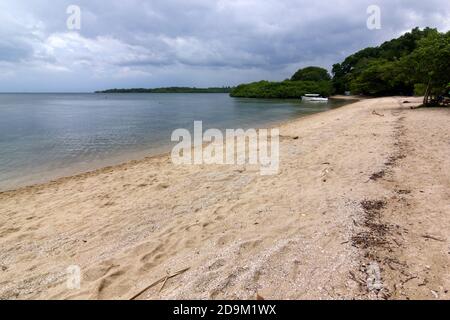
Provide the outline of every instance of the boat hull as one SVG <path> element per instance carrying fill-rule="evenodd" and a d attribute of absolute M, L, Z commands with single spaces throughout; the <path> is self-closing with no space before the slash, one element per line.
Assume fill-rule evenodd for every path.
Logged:
<path fill-rule="evenodd" d="M 303 102 L 304 101 L 317 102 L 328 102 L 328 98 L 316 97 L 302 97 Z"/>

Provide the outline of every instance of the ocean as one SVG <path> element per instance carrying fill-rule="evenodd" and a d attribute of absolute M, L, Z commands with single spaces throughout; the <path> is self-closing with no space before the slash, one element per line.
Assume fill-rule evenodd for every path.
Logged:
<path fill-rule="evenodd" d="M 338 107 L 349 101 L 331 100 L 327 103 L 308 103 L 297 100 L 272 100 L 232 98 L 225 94 L 57 94 L 0 94 L 0 191 L 47 181 L 63 176 L 71 175 L 126 161 L 169 151 L 176 142 L 171 142 L 171 135 L 174 129 L 183 128 L 192 130 L 194 121 L 203 121 L 203 131 L 213 127 L 219 129 L 258 128 L 267 127 L 288 120 Z"/>

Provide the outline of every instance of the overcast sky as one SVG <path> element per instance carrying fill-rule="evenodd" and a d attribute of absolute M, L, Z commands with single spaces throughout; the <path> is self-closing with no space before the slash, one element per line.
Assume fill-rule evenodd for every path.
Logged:
<path fill-rule="evenodd" d="M 450 0 L 444 0 L 339 0 L 335 1 L 315 0 L 134 0 L 47 0 L 0 0 L 0 92 L 35 92 L 40 91 L 61 92 L 79 92 L 118 87 L 203 86 L 221 86 L 259 80 L 284 80 L 300 67 L 316 64 L 330 69 L 333 63 L 341 62 L 344 57 L 364 47 L 378 45 L 415 27 L 435 27 L 442 31 L 450 30 Z M 369 30 L 366 25 L 368 5 L 377 4 L 381 9 L 381 30 Z M 67 26 L 67 8 L 71 4 L 81 8 L 81 30 L 70 30 Z"/>

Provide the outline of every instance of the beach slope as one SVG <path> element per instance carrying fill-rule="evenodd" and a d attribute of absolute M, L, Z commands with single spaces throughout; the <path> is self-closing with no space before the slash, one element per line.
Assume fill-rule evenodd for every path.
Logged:
<path fill-rule="evenodd" d="M 392 97 L 365 100 L 337 109 L 296 120 L 280 127 L 280 173 L 273 176 L 260 176 L 259 169 L 249 166 L 174 166 L 168 155 L 150 158 L 0 194 L 0 299 L 163 299 L 184 298 L 213 299 L 254 299 L 257 294 L 266 299 L 407 299 L 449 299 L 450 279 L 449 229 L 450 225 L 450 109 L 409 109 L 420 103 L 419 99 Z M 81 271 L 80 288 L 67 288 L 69 266 L 79 266 Z"/>

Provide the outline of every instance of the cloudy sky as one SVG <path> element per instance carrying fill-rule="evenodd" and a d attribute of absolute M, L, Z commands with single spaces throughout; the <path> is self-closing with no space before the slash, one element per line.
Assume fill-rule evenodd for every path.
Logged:
<path fill-rule="evenodd" d="M 52 0 L 0 0 L 0 92 L 7 92 L 80 92 L 117 87 L 200 86 L 222 86 L 263 79 L 280 80 L 287 78 L 299 67 L 317 65 L 328 68 L 348 55 L 367 46 L 378 45 L 415 27 L 431 26 L 443 31 L 450 31 L 450 0 L 335 0 L 146 0 Z M 369 30 L 366 26 L 368 5 L 378 5 L 381 10 L 381 30 Z M 81 10 L 81 30 L 67 29 L 67 9 L 70 5 L 77 5 Z"/>

